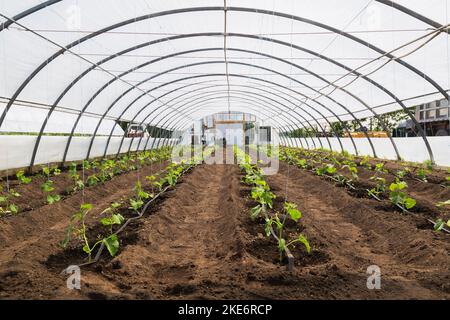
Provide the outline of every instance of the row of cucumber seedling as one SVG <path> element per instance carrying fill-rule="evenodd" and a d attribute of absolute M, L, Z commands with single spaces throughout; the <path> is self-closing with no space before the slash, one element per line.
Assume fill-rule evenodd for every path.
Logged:
<path fill-rule="evenodd" d="M 105 183 L 107 181 L 118 175 L 139 169 L 146 165 L 159 161 L 167 160 L 171 154 L 171 149 L 166 147 L 155 150 L 138 152 L 131 155 L 125 155 L 117 159 L 90 160 L 84 160 L 80 166 L 76 163 L 71 163 L 68 170 L 68 174 L 71 180 L 71 185 L 65 190 L 64 194 L 55 193 L 54 177 L 60 176 L 62 172 L 60 168 L 56 166 L 51 167 L 43 166 L 41 172 L 36 175 L 26 175 L 23 169 L 17 172 L 16 176 L 19 186 L 28 185 L 38 176 L 43 176 L 45 180 L 40 187 L 43 193 L 43 201 L 51 205 L 61 200 L 64 196 L 68 196 L 86 188 Z M 21 193 L 14 188 L 10 188 L 0 196 L 0 215 L 15 214 L 20 212 L 19 205 L 13 200 L 21 197 Z M 82 177 L 82 170 L 90 170 L 91 174 L 84 179 Z"/>
<path fill-rule="evenodd" d="M 299 244 L 303 245 L 308 253 L 312 250 L 306 237 L 302 234 L 298 234 L 293 237 L 285 232 L 285 226 L 288 219 L 298 222 L 301 218 L 302 214 L 294 203 L 288 202 L 284 202 L 283 208 L 285 212 L 282 214 L 274 210 L 273 201 L 276 197 L 265 180 L 262 170 L 256 164 L 252 164 L 250 156 L 235 145 L 234 152 L 239 164 L 241 171 L 246 175 L 242 178 L 244 183 L 252 187 L 251 192 L 251 196 L 258 204 L 250 210 L 250 216 L 252 220 L 259 218 L 265 219 L 265 233 L 267 237 L 272 237 L 277 241 L 280 263 L 285 256 L 288 260 L 288 267 L 291 271 L 293 267 L 293 257 L 289 248 Z"/>
<path fill-rule="evenodd" d="M 349 187 L 350 189 L 357 190 L 355 183 L 359 179 L 358 174 L 358 167 L 353 157 L 349 156 L 345 156 L 345 160 L 338 161 L 334 158 L 327 158 L 334 163 L 328 163 L 324 157 L 313 159 L 300 156 L 304 150 L 284 147 L 280 150 L 280 159 L 296 166 L 302 169 L 307 170 L 319 176 L 328 178 L 340 185 Z M 370 180 L 375 182 L 374 188 L 362 190 L 380 202 L 384 194 L 388 193 L 388 197 L 392 204 L 404 213 L 408 213 L 417 204 L 416 200 L 409 195 L 407 191 L 408 186 L 407 182 L 402 180 L 405 176 L 405 172 L 398 172 L 394 181 L 388 186 L 385 179 L 382 175 L 387 173 L 383 163 L 378 163 L 371 169 L 374 173 Z M 433 225 L 436 231 L 446 230 L 445 226 L 450 227 L 450 220 L 446 222 L 442 219 L 434 221 L 428 219 Z M 450 200 L 436 203 L 438 207 L 450 205 Z M 350 177 L 340 174 L 337 169 L 348 171 Z"/>
<path fill-rule="evenodd" d="M 108 250 L 109 254 L 113 257 L 117 254 L 120 246 L 119 235 L 129 223 L 142 217 L 152 203 L 163 194 L 169 190 L 174 188 L 179 181 L 180 177 L 199 163 L 213 152 L 213 148 L 206 148 L 203 153 L 203 156 L 197 156 L 188 161 L 184 160 L 179 163 L 172 163 L 167 166 L 163 172 L 145 177 L 146 183 L 144 187 L 139 180 L 135 183 L 132 194 L 127 201 L 120 201 L 112 203 L 110 206 L 103 210 L 97 220 L 93 221 L 93 224 L 100 224 L 103 228 L 103 234 L 90 238 L 88 235 L 87 220 L 91 211 L 93 210 L 93 205 L 89 203 L 85 203 L 80 206 L 80 210 L 75 213 L 70 219 L 66 232 L 66 236 L 59 244 L 63 249 L 67 249 L 71 242 L 86 254 L 87 258 L 87 262 L 80 265 L 81 266 L 93 263 L 99 260 L 104 248 Z M 133 216 L 127 219 L 120 213 L 123 210 L 130 212 Z M 96 250 L 95 259 L 91 258 Z"/>

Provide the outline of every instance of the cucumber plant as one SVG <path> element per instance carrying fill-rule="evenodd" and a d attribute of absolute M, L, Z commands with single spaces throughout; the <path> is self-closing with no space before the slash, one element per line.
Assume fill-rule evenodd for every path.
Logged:
<path fill-rule="evenodd" d="M 77 192 L 75 191 L 81 190 L 85 188 L 85 185 L 80 176 L 77 172 L 77 164 L 72 162 L 69 168 L 69 175 L 73 182 L 72 192 Z"/>
<path fill-rule="evenodd" d="M 66 231 L 66 235 L 64 239 L 60 242 L 60 246 L 64 249 L 66 249 L 72 237 L 78 239 L 83 244 L 82 249 L 87 255 L 89 263 L 92 261 L 92 254 L 97 246 L 103 243 L 108 250 L 111 256 L 115 256 L 117 254 L 119 247 L 119 240 L 117 235 L 112 233 L 105 237 L 101 237 L 92 244 L 90 242 L 87 235 L 86 219 L 88 214 L 93 208 L 92 204 L 85 203 L 80 206 L 80 210 L 75 213 L 70 219 L 70 223 Z M 115 222 L 119 222 L 120 218 L 112 222 L 116 224 Z M 111 223 L 106 225 L 111 226 Z"/>
<path fill-rule="evenodd" d="M 54 194 L 53 192 L 55 189 L 53 185 L 53 181 L 48 178 L 48 180 L 41 185 L 41 188 L 44 193 L 45 195 L 46 193 L 46 200 L 49 205 L 50 203 L 50 205 L 60 201 L 61 200 L 61 196 L 58 194 Z"/>
<path fill-rule="evenodd" d="M 19 211 L 19 207 L 10 200 L 15 197 L 20 197 L 20 194 L 15 191 L 12 189 L 10 189 L 7 195 L 1 196 L 0 197 L 0 214 L 4 215 L 5 214 L 17 214 Z"/>
<path fill-rule="evenodd" d="M 108 207 L 108 208 L 104 210 L 101 214 L 108 214 L 108 216 L 101 219 L 100 221 L 103 226 L 109 227 L 110 234 L 112 235 L 113 233 L 113 226 L 115 225 L 119 225 L 123 224 L 124 220 L 125 220 L 123 216 L 120 214 L 118 209 L 121 207 L 121 203 L 115 202 Z"/>
<path fill-rule="evenodd" d="M 279 254 L 279 259 L 281 263 L 284 255 L 286 254 L 287 248 L 296 246 L 294 244 L 300 243 L 304 245 L 307 253 L 310 253 L 311 249 L 310 245 L 306 237 L 302 234 L 296 236 L 292 239 L 287 239 L 287 236 L 284 231 L 285 225 L 288 218 L 294 220 L 292 221 L 298 222 L 302 215 L 295 204 L 289 202 L 285 202 L 284 205 L 285 215 L 282 220 L 277 213 L 270 217 L 267 216 L 265 220 L 265 231 L 267 238 L 271 235 L 274 224 L 277 231 L 278 246 Z"/>
<path fill-rule="evenodd" d="M 405 212 L 410 209 L 414 207 L 416 204 L 416 200 L 408 196 L 405 190 L 407 187 L 407 183 L 403 181 L 400 181 L 397 177 L 396 182 L 391 183 L 389 187 L 390 191 L 390 195 L 389 197 L 392 203 L 397 206 L 401 208 L 403 212 Z"/>
<path fill-rule="evenodd" d="M 19 170 L 16 174 L 17 180 L 18 178 L 19 183 L 24 185 L 28 184 L 32 182 L 32 178 L 30 177 L 25 176 L 25 174 L 24 170 Z"/>
<path fill-rule="evenodd" d="M 444 227 L 450 227 L 450 221 L 449 219 L 446 223 L 443 219 L 437 219 L 434 225 L 434 230 L 436 231 L 440 231 L 444 229 Z"/>
<path fill-rule="evenodd" d="M 374 180 L 376 183 L 375 187 L 369 190 L 368 191 L 369 196 L 373 196 L 378 197 L 383 193 L 386 191 L 386 179 L 382 177 L 374 176 L 373 175 L 370 179 L 370 180 Z"/>
<path fill-rule="evenodd" d="M 137 181 L 133 189 L 135 195 L 129 199 L 129 203 L 130 205 L 129 209 L 133 210 L 139 214 L 139 209 L 141 209 L 144 204 L 144 201 L 154 196 L 143 190 L 142 185 L 140 181 Z"/>

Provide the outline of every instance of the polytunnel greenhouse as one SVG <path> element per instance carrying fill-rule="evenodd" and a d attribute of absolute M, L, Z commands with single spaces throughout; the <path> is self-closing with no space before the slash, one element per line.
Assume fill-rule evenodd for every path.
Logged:
<path fill-rule="evenodd" d="M 200 300 L 250 300 L 411 299 L 438 300 L 450 298 L 450 0 L 420 0 L 223 0 L 158 1 L 142 0 L 0 0 L 0 300 L 21 299 Z M 264 314 L 262 309 L 246 306 L 249 313 Z"/>

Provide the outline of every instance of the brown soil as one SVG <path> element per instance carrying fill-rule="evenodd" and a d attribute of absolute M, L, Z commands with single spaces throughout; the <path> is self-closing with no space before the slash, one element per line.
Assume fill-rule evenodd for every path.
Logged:
<path fill-rule="evenodd" d="M 238 166 L 231 165 L 202 165 L 184 177 L 175 190 L 171 191 L 152 208 L 151 212 L 136 223 L 129 226 L 125 235 L 121 236 L 121 251 L 114 259 L 106 257 L 98 264 L 82 269 L 82 289 L 73 291 L 65 289 L 65 277 L 58 273 L 67 265 L 80 260 L 81 254 L 77 251 L 64 252 L 55 245 L 62 238 L 68 217 L 79 204 L 81 199 L 69 198 L 52 207 L 46 206 L 22 216 L 11 217 L 0 222 L 0 239 L 4 245 L 0 254 L 0 298 L 15 298 L 136 299 L 313 299 L 321 298 L 342 299 L 411 299 L 450 298 L 449 243 L 447 235 L 416 227 L 414 219 L 391 211 L 378 209 L 376 201 L 351 197 L 344 188 L 337 188 L 328 182 L 299 169 L 282 164 L 279 173 L 268 177 L 268 181 L 278 198 L 276 204 L 280 207 L 286 195 L 286 181 L 288 200 L 297 204 L 303 213 L 302 223 L 289 225 L 288 229 L 293 232 L 303 232 L 309 239 L 314 250 L 308 256 L 300 246 L 294 250 L 296 268 L 291 272 L 277 262 L 278 253 L 276 243 L 265 238 L 263 224 L 249 220 L 248 211 L 253 202 L 248 198 L 249 188 L 241 184 Z M 87 190 L 86 195 L 94 204 L 105 206 L 128 192 L 135 180 L 135 175 L 118 177 L 104 186 L 106 190 Z M 366 268 L 374 263 L 381 268 L 381 290 L 368 290 Z"/>

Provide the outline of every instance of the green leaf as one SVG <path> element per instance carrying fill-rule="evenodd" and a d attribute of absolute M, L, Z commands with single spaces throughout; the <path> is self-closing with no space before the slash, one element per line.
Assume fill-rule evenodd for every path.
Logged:
<path fill-rule="evenodd" d="M 60 195 L 49 195 L 48 194 L 47 199 L 48 204 L 54 204 L 56 202 L 60 201 L 61 199 Z"/>
<path fill-rule="evenodd" d="M 337 169 L 333 166 L 332 165 L 328 165 L 326 168 L 327 173 L 332 174 L 334 174 L 335 173 Z"/>
<path fill-rule="evenodd" d="M 407 198 L 404 200 L 404 204 L 407 209 L 409 209 L 413 208 L 416 204 L 416 200 L 411 198 Z"/>
<path fill-rule="evenodd" d="M 142 200 L 138 200 L 130 199 L 130 201 L 131 209 L 135 209 L 133 210 L 137 211 L 143 206 L 143 202 Z"/>
<path fill-rule="evenodd" d="M 14 204 L 10 204 L 9 209 L 11 212 L 11 213 L 16 214 L 18 213 L 18 206 L 17 206 Z"/>
<path fill-rule="evenodd" d="M 309 242 L 304 235 L 300 234 L 298 238 L 298 241 L 304 245 L 306 249 L 307 252 L 310 253 L 311 249 Z"/>
<path fill-rule="evenodd" d="M 43 170 L 44 175 L 49 176 L 50 174 L 50 169 L 47 167 L 42 167 L 42 172 Z"/>
<path fill-rule="evenodd" d="M 0 196 L 0 203 L 4 203 L 7 202 L 7 197 L 3 196 Z"/>
<path fill-rule="evenodd" d="M 113 257 L 117 254 L 119 247 L 120 244 L 119 243 L 118 238 L 116 234 L 113 234 L 107 238 L 103 239 L 103 242 L 107 248 L 111 256 Z"/>
<path fill-rule="evenodd" d="M 261 205 L 258 205 L 256 206 L 251 209 L 250 216 L 252 220 L 256 219 L 260 214 L 263 208 Z"/>
<path fill-rule="evenodd" d="M 84 245 L 83 247 L 83 251 L 88 254 L 92 253 L 91 252 L 91 251 L 88 245 Z"/>
<path fill-rule="evenodd" d="M 119 225 L 123 223 L 124 222 L 124 218 L 122 215 L 118 214 L 113 214 L 112 216 L 107 218 L 103 218 L 100 220 L 102 224 L 103 225 L 107 226 L 110 225 L 119 224 Z"/>
<path fill-rule="evenodd" d="M 296 222 L 300 219 L 302 215 L 300 211 L 298 210 L 296 205 L 292 203 L 286 202 L 285 201 L 284 207 L 286 211 L 295 222 Z"/>
<path fill-rule="evenodd" d="M 48 181 L 41 186 L 43 191 L 48 193 L 54 191 L 54 189 L 52 185 L 53 185 L 53 182 L 50 180 Z"/>
<path fill-rule="evenodd" d="M 113 214 L 111 217 L 112 222 L 115 224 L 119 224 L 119 225 L 123 223 L 125 219 L 124 218 L 121 214 Z"/>
<path fill-rule="evenodd" d="M 443 229 L 444 225 L 444 221 L 442 219 L 438 219 L 438 221 L 437 219 L 434 225 L 434 230 L 437 231 L 441 231 Z"/>
<path fill-rule="evenodd" d="M 87 204 L 82 204 L 80 207 L 81 210 L 83 211 L 87 211 L 92 210 L 93 207 L 92 204 L 86 203 Z"/>

